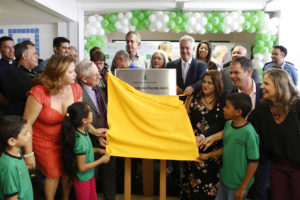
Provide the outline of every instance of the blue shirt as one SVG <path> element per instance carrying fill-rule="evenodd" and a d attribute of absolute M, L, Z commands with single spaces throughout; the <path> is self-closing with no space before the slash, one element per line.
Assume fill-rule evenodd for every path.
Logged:
<path fill-rule="evenodd" d="M 135 66 L 132 62 L 131 65 L 127 68 L 130 69 L 139 69 L 139 67 Z"/>
<path fill-rule="evenodd" d="M 298 76 L 297 69 L 292 65 L 284 61 L 282 65 L 280 67 L 276 67 L 273 62 L 268 63 L 264 66 L 263 71 L 265 71 L 272 68 L 280 68 L 284 70 L 290 74 L 291 78 L 292 78 L 295 85 L 297 86 L 298 80 Z"/>

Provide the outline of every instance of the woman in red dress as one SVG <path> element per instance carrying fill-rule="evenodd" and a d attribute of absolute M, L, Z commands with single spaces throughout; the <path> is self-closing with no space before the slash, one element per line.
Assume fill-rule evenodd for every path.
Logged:
<path fill-rule="evenodd" d="M 44 187 L 45 195 L 46 199 L 54 199 L 54 198 L 60 177 L 62 176 L 63 199 L 68 199 L 70 186 L 67 186 L 68 180 L 63 176 L 62 155 L 62 145 L 60 136 L 61 124 L 65 116 L 68 106 L 78 101 L 82 101 L 82 91 L 80 86 L 75 82 L 76 80 L 75 65 L 71 57 L 65 56 L 53 56 L 47 64 L 45 71 L 33 80 L 34 87 L 29 91 L 29 95 L 26 104 L 24 114 L 24 118 L 28 120 L 28 124 L 32 127 L 32 131 L 33 135 L 31 144 L 25 147 L 25 160 L 29 169 L 35 168 L 35 160 L 38 168 L 46 177 Z"/>

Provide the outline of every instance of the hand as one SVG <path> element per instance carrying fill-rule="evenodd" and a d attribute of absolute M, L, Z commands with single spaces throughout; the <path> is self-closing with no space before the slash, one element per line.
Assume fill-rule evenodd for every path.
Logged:
<path fill-rule="evenodd" d="M 200 136 L 195 136 L 196 138 L 197 147 L 201 147 L 200 146 L 201 141 L 205 139 L 206 138 L 202 135 L 198 135 Z"/>
<path fill-rule="evenodd" d="M 106 137 L 98 137 L 98 140 L 101 146 L 106 147 L 104 146 L 108 145 L 108 143 L 105 138 Z"/>
<path fill-rule="evenodd" d="M 199 142 L 200 143 L 196 145 L 199 145 L 200 149 L 204 149 L 202 150 L 204 151 L 214 143 L 214 141 L 211 137 L 207 137 L 205 138 Z"/>
<path fill-rule="evenodd" d="M 95 128 L 95 132 L 94 135 L 100 137 L 105 137 L 105 133 L 109 130 L 105 128 L 97 128 L 96 130 Z"/>
<path fill-rule="evenodd" d="M 183 90 L 177 86 L 176 87 L 177 95 L 183 94 Z"/>
<path fill-rule="evenodd" d="M 235 200 L 242 200 L 245 194 L 246 190 L 242 188 L 239 188 L 235 191 L 234 196 Z"/>
<path fill-rule="evenodd" d="M 210 157 L 208 153 L 203 153 L 205 154 L 199 154 L 199 158 L 198 156 L 197 161 L 208 160 Z"/>
<path fill-rule="evenodd" d="M 187 95 L 192 95 L 192 94 L 194 91 L 193 87 L 189 86 L 185 89 L 184 94 Z"/>
<path fill-rule="evenodd" d="M 104 155 L 99 159 L 103 162 L 101 163 L 108 163 L 110 160 L 110 155 L 108 154 L 106 154 Z"/>
<path fill-rule="evenodd" d="M 35 156 L 33 156 L 35 155 L 31 156 L 27 158 L 25 158 L 25 162 L 27 166 L 28 170 L 32 170 L 35 169 L 36 165 Z"/>

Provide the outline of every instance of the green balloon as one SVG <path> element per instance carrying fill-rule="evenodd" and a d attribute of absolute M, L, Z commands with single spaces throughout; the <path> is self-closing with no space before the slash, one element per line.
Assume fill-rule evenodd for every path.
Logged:
<path fill-rule="evenodd" d="M 119 18 L 115 15 L 110 15 L 109 18 L 109 20 L 111 23 L 115 23 L 118 19 Z"/>
<path fill-rule="evenodd" d="M 262 36 L 264 41 L 268 41 L 271 40 L 271 35 L 269 34 L 263 34 L 263 36 Z"/>
<path fill-rule="evenodd" d="M 151 24 L 149 20 L 145 20 L 144 22 L 143 20 L 143 23 L 145 27 L 149 27 L 150 25 Z"/>
<path fill-rule="evenodd" d="M 249 33 L 252 33 L 256 32 L 256 28 L 253 26 L 251 26 L 248 30 Z"/>
<path fill-rule="evenodd" d="M 264 16 L 264 12 L 262 11 L 257 11 L 256 14 L 259 18 L 263 18 Z"/>
<path fill-rule="evenodd" d="M 177 16 L 175 19 L 175 20 L 177 24 L 181 24 L 183 20 L 182 19 L 180 16 Z"/>
<path fill-rule="evenodd" d="M 130 19 L 131 25 L 136 26 L 137 26 L 138 22 L 138 19 L 135 17 L 133 17 Z"/>
<path fill-rule="evenodd" d="M 95 44 L 95 45 L 99 47 L 99 45 L 100 47 L 102 43 L 100 41 L 96 41 Z"/>
<path fill-rule="evenodd" d="M 269 53 L 269 48 L 267 47 L 261 47 L 260 49 L 260 53 L 264 55 L 268 53 Z"/>
<path fill-rule="evenodd" d="M 217 26 L 218 32 L 222 32 L 224 30 L 225 26 L 226 25 L 222 22 L 223 23 L 219 23 Z"/>
<path fill-rule="evenodd" d="M 255 41 L 255 46 L 262 47 L 265 45 L 264 41 L 260 40 L 256 40 L 258 41 Z"/>
<path fill-rule="evenodd" d="M 206 31 L 208 32 L 212 31 L 213 27 L 213 25 L 209 23 L 208 22 L 205 26 Z"/>
<path fill-rule="evenodd" d="M 269 49 L 273 49 L 274 43 L 274 42 L 270 40 L 268 41 L 263 42 L 265 43 L 265 47 L 266 45 Z"/>
<path fill-rule="evenodd" d="M 259 23 L 255 24 L 256 30 L 258 30 L 258 31 L 262 29 L 263 29 L 263 24 L 258 22 Z"/>
<path fill-rule="evenodd" d="M 225 14 L 223 13 L 216 13 L 216 16 L 221 19 L 223 19 L 225 16 Z"/>
<path fill-rule="evenodd" d="M 181 31 L 184 32 L 186 31 L 188 27 L 188 23 L 185 22 L 181 24 Z"/>
<path fill-rule="evenodd" d="M 206 13 L 205 15 L 207 19 L 212 18 L 213 17 L 212 13 Z"/>
<path fill-rule="evenodd" d="M 250 12 L 244 12 L 242 15 L 244 16 L 245 20 L 249 18 L 250 18 L 251 14 Z"/>
<path fill-rule="evenodd" d="M 271 35 L 271 39 L 273 42 L 277 40 L 277 35 Z"/>
<path fill-rule="evenodd" d="M 218 31 L 217 27 L 213 27 L 213 28 L 211 32 L 213 33 L 217 33 Z"/>
<path fill-rule="evenodd" d="M 97 39 L 96 36 L 97 35 L 89 35 L 88 40 L 89 41 L 95 41 Z"/>
<path fill-rule="evenodd" d="M 188 20 L 189 16 L 187 13 L 183 13 L 181 16 L 184 21 Z"/>
<path fill-rule="evenodd" d="M 104 19 L 103 19 L 101 23 L 102 27 L 105 28 L 109 26 L 109 24 L 108 20 Z"/>
<path fill-rule="evenodd" d="M 140 10 L 134 10 L 133 12 L 132 10 L 132 15 L 135 16 L 137 16 L 140 12 Z"/>
<path fill-rule="evenodd" d="M 137 31 L 138 30 L 144 30 L 145 28 L 144 24 L 142 23 L 144 22 L 140 23 L 136 26 Z"/>
<path fill-rule="evenodd" d="M 251 20 L 252 24 L 257 24 L 259 20 L 259 17 L 255 15 L 253 15 L 252 17 L 251 15 Z"/>
<path fill-rule="evenodd" d="M 173 30 L 173 32 L 178 33 L 181 31 L 179 26 L 176 26 Z"/>
<path fill-rule="evenodd" d="M 215 16 L 211 18 L 211 22 L 214 26 L 215 25 L 219 24 L 220 20 L 218 17 Z"/>
<path fill-rule="evenodd" d="M 153 12 L 149 10 L 145 10 L 147 11 L 144 11 L 144 13 L 146 16 L 150 16 L 152 13 Z"/>
<path fill-rule="evenodd" d="M 247 31 L 251 26 L 251 23 L 248 21 L 246 21 L 242 24 L 243 30 Z"/>
<path fill-rule="evenodd" d="M 176 13 L 174 12 L 169 12 L 168 14 L 169 18 L 174 19 L 176 17 Z"/>
<path fill-rule="evenodd" d="M 176 27 L 176 23 L 172 20 L 170 20 L 167 25 L 169 29 L 174 29 Z"/>
<path fill-rule="evenodd" d="M 109 31 L 112 32 L 116 32 L 117 31 L 114 25 L 115 24 L 111 24 L 109 27 Z"/>
<path fill-rule="evenodd" d="M 139 20 L 143 20 L 145 16 L 144 13 L 140 12 L 137 16 L 137 17 Z"/>
<path fill-rule="evenodd" d="M 257 33 L 255 36 L 255 40 L 263 40 L 263 34 L 261 34 Z"/>
<path fill-rule="evenodd" d="M 253 48 L 253 52 L 255 53 L 259 53 L 260 52 L 260 48 L 256 46 Z"/>

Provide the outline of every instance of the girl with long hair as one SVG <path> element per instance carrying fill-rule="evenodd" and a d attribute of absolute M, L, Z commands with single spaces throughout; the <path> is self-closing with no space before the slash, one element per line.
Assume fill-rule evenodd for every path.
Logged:
<path fill-rule="evenodd" d="M 61 133 L 63 148 L 63 155 L 62 155 L 64 167 L 65 174 L 69 175 L 69 180 L 73 180 L 75 189 L 76 197 L 78 200 L 89 199 L 97 199 L 96 189 L 94 175 L 94 168 L 99 165 L 105 163 L 109 162 L 110 156 L 106 154 L 105 150 L 98 148 L 93 148 L 87 129 L 87 126 L 92 123 L 93 118 L 89 106 L 85 103 L 81 102 L 77 102 L 68 107 L 67 111 L 66 116 L 62 123 Z M 94 160 L 94 153 L 104 154 L 102 157 L 95 161 Z"/>

